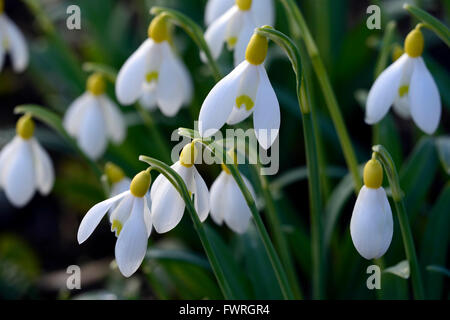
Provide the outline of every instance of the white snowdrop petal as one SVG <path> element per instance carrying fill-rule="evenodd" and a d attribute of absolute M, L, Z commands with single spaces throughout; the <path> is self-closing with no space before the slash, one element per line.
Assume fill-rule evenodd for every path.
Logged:
<path fill-rule="evenodd" d="M 252 2 L 251 13 L 255 23 L 258 28 L 265 25 L 274 26 L 274 19 L 275 13 L 273 0 L 256 0 Z"/>
<path fill-rule="evenodd" d="M 355 247 L 362 257 L 369 260 L 381 257 L 387 250 L 391 241 L 393 232 L 393 224 L 392 213 L 387 198 L 386 194 L 383 188 L 373 189 L 363 186 L 358 196 L 352 215 L 350 226 L 351 236 Z"/>
<path fill-rule="evenodd" d="M 146 39 L 141 45 L 128 59 L 121 68 L 117 77 L 115 89 L 117 98 L 120 103 L 124 105 L 129 105 L 137 101 L 141 93 L 142 84 L 144 83 L 148 69 L 148 62 L 151 49 L 155 44 L 151 39 Z"/>
<path fill-rule="evenodd" d="M 110 196 L 114 196 L 126 191 L 129 190 L 131 182 L 131 181 L 128 177 L 124 177 L 123 179 L 118 182 L 113 184 L 111 187 L 111 189 Z"/>
<path fill-rule="evenodd" d="M 162 45 L 164 46 L 164 58 L 161 66 L 156 90 L 157 94 L 157 102 L 160 109 L 163 114 L 170 117 L 174 116 L 179 111 L 184 99 L 184 94 L 182 81 L 184 80 L 183 76 L 180 72 L 179 67 L 176 61 L 176 58 L 171 50 L 168 43 L 164 42 Z"/>
<path fill-rule="evenodd" d="M 227 31 L 227 27 L 229 23 L 231 18 L 237 13 L 238 9 L 236 6 L 234 6 L 231 8 L 218 19 L 211 24 L 207 29 L 205 33 L 205 39 L 210 49 L 212 55 L 214 59 L 218 58 L 222 50 L 226 35 Z M 204 54 L 202 54 L 202 60 L 206 61 Z"/>
<path fill-rule="evenodd" d="M 224 219 L 225 213 L 225 204 L 228 200 L 227 196 L 225 193 L 227 186 L 226 186 L 229 182 L 230 176 L 223 170 L 213 183 L 210 190 L 210 208 L 211 216 L 214 222 L 219 225 L 222 225 Z"/>
<path fill-rule="evenodd" d="M 199 132 L 202 137 L 209 137 L 218 131 L 226 122 L 232 110 L 235 103 L 236 95 L 239 85 L 239 80 L 243 73 L 249 65 L 249 62 L 244 61 L 229 74 L 216 84 L 205 99 L 202 105 L 199 116 Z"/>
<path fill-rule="evenodd" d="M 34 162 L 31 142 L 20 138 L 15 141 L 14 154 L 10 153 L 9 157 L 6 161 L 3 176 L 3 186 L 8 199 L 15 207 L 22 207 L 30 201 L 35 192 L 35 175 Z"/>
<path fill-rule="evenodd" d="M 225 212 L 224 219 L 227 226 L 235 232 L 242 234 L 247 230 L 251 216 L 251 212 L 239 187 L 233 178 L 230 178 L 228 183 L 226 184 L 226 188 L 225 192 L 227 201 L 226 200 L 224 211 Z M 248 182 L 246 180 L 246 185 Z"/>
<path fill-rule="evenodd" d="M 205 10 L 205 23 L 207 26 L 214 22 L 216 20 L 221 16 L 235 4 L 235 0 L 209 0 L 207 3 Z"/>
<path fill-rule="evenodd" d="M 64 128 L 70 135 L 74 137 L 78 136 L 79 128 L 83 118 L 84 112 L 89 106 L 95 104 L 95 97 L 88 92 L 86 92 L 80 96 L 80 97 L 76 98 L 68 108 L 64 116 L 63 123 Z"/>
<path fill-rule="evenodd" d="M 47 195 L 51 190 L 53 186 L 54 182 L 54 170 L 52 162 L 48 154 L 41 146 L 38 141 L 34 138 L 30 139 L 32 147 L 34 161 L 35 167 L 36 172 L 35 173 L 36 184 L 37 188 L 42 195 Z"/>
<path fill-rule="evenodd" d="M 152 111 L 156 109 L 157 105 L 156 104 L 156 84 L 150 84 L 146 82 L 145 82 L 142 87 L 142 91 L 141 96 L 139 100 L 140 104 L 147 110 L 148 110 Z"/>
<path fill-rule="evenodd" d="M 3 18 L 5 21 L 7 35 L 8 47 L 10 54 L 14 71 L 18 72 L 22 72 L 28 66 L 29 56 L 28 49 L 25 38 L 22 33 L 14 23 L 7 17 L 3 14 Z"/>
<path fill-rule="evenodd" d="M 151 233 L 152 227 L 152 220 L 150 208 L 151 206 L 151 200 L 150 200 L 148 195 L 145 196 L 144 207 L 144 219 L 146 227 L 147 232 L 147 236 L 149 237 Z"/>
<path fill-rule="evenodd" d="M 369 92 L 366 105 L 366 115 L 365 119 L 366 123 L 371 124 L 377 123 L 379 121 L 383 118 L 398 95 L 398 91 L 403 73 L 403 68 L 408 59 L 410 59 L 406 53 L 397 60 L 379 75 Z"/>
<path fill-rule="evenodd" d="M 118 201 L 117 201 L 116 205 L 111 206 L 110 210 L 108 211 L 110 212 L 109 219 L 110 223 L 113 224 L 115 220 L 119 221 L 122 225 L 123 226 L 129 217 L 131 213 L 132 210 L 135 197 L 130 194 Z"/>
<path fill-rule="evenodd" d="M 195 167 L 192 167 L 194 174 L 193 178 L 195 186 L 194 196 L 195 194 L 194 200 L 194 204 L 200 220 L 202 222 L 204 222 L 208 216 L 210 209 L 209 196 L 209 192 L 207 186 L 205 182 Z"/>
<path fill-rule="evenodd" d="M 78 136 L 78 143 L 81 150 L 90 158 L 94 160 L 98 159 L 104 152 L 107 146 L 107 140 L 106 125 L 102 110 L 101 110 L 99 102 L 95 99 L 95 103 L 86 108 L 81 121 Z"/>
<path fill-rule="evenodd" d="M 103 95 L 98 97 L 103 110 L 106 123 L 107 132 L 112 141 L 117 144 L 121 143 L 125 139 L 126 133 L 126 125 L 122 114 L 118 106 L 109 98 L 105 95 Z"/>
<path fill-rule="evenodd" d="M 174 61 L 175 63 L 176 69 L 178 69 L 177 73 L 179 76 L 183 99 L 182 103 L 184 104 L 188 104 L 191 102 L 193 94 L 193 83 L 189 72 L 187 68 L 181 60 L 177 57 L 176 57 Z"/>
<path fill-rule="evenodd" d="M 393 104 L 393 109 L 397 115 L 404 119 L 409 119 L 411 116 L 410 108 L 409 95 L 405 95 L 405 96 L 396 98 Z"/>
<path fill-rule="evenodd" d="M 421 130 L 428 134 L 433 134 L 438 127 L 441 115 L 441 102 L 438 88 L 432 76 L 428 70 L 422 58 L 420 57 L 415 59 L 414 64 L 414 70 L 411 79 L 409 91 L 409 97 L 411 109 L 411 114 L 414 121 Z"/>
<path fill-rule="evenodd" d="M 144 219 L 144 198 L 135 198 L 132 211 L 130 216 L 126 222 L 117 240 L 115 248 L 115 255 L 118 267 L 121 272 L 125 277 L 129 277 L 136 272 L 143 260 L 147 249 L 147 242 L 148 236 L 146 226 Z"/>
<path fill-rule="evenodd" d="M 255 105 L 253 118 L 255 133 L 259 143 L 264 149 L 268 149 L 272 145 L 276 138 L 277 138 L 280 126 L 280 110 L 278 100 L 266 72 L 266 71 L 263 65 L 259 66 L 260 82 Z"/>
<path fill-rule="evenodd" d="M 5 168 L 6 168 L 10 158 L 15 154 L 15 151 L 17 147 L 20 143 L 19 139 L 22 139 L 18 136 L 15 136 L 12 141 L 11 141 L 4 146 L 0 153 L 0 186 L 4 185 Z"/>
<path fill-rule="evenodd" d="M 252 17 L 251 18 L 250 13 L 245 13 L 243 18 L 243 22 L 234 51 L 234 65 L 236 66 L 240 63 L 245 60 L 245 55 L 248 44 L 253 34 L 256 27 Z"/>
<path fill-rule="evenodd" d="M 100 222 L 103 217 L 112 206 L 117 202 L 126 196 L 131 194 L 128 190 L 118 195 L 103 201 L 97 204 L 89 210 L 83 218 L 79 227 L 77 235 L 77 239 L 80 245 L 82 243 L 89 237 Z"/>

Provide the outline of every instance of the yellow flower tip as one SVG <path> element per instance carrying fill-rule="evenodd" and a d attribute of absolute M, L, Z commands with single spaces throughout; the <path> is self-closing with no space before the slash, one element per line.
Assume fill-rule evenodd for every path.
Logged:
<path fill-rule="evenodd" d="M 192 167 L 194 164 L 197 157 L 198 150 L 197 149 L 194 142 L 190 142 L 192 143 L 186 145 L 181 151 L 179 161 L 180 159 L 180 164 L 186 167 Z"/>
<path fill-rule="evenodd" d="M 402 97 L 408 93 L 409 91 L 409 86 L 407 85 L 402 85 L 401 87 L 400 85 L 398 92 L 400 97 Z"/>
<path fill-rule="evenodd" d="M 247 95 L 241 95 L 236 98 L 236 104 L 237 108 L 241 108 L 242 104 L 243 106 L 244 104 L 247 111 L 251 110 L 254 106 L 254 101 Z"/>
<path fill-rule="evenodd" d="M 0 0 L 0 13 L 1 15 L 4 11 L 4 1 L 2 0 Z"/>
<path fill-rule="evenodd" d="M 94 73 L 88 78 L 87 83 L 87 90 L 90 92 L 94 95 L 100 95 L 104 93 L 106 88 L 106 84 L 103 77 L 100 73 Z"/>
<path fill-rule="evenodd" d="M 392 52 L 392 61 L 396 61 L 397 60 L 404 54 L 404 50 L 403 49 L 400 45 L 396 44 L 393 49 Z"/>
<path fill-rule="evenodd" d="M 170 40 L 170 34 L 166 16 L 163 14 L 159 14 L 161 15 L 156 16 L 151 22 L 148 29 L 148 37 L 152 39 L 157 43 Z"/>
<path fill-rule="evenodd" d="M 131 182 L 130 187 L 130 191 L 132 195 L 139 198 L 144 197 L 146 193 L 147 193 L 151 183 L 151 177 L 150 173 L 147 169 L 146 171 L 142 171 L 135 176 Z"/>
<path fill-rule="evenodd" d="M 17 121 L 16 127 L 16 131 L 19 136 L 24 139 L 27 140 L 33 137 L 35 126 L 34 122 L 31 116 L 32 115 L 27 114 L 23 116 Z"/>
<path fill-rule="evenodd" d="M 119 236 L 123 226 L 121 222 L 119 220 L 115 219 L 114 219 L 111 226 L 111 231 L 115 231 L 116 236 Z"/>
<path fill-rule="evenodd" d="M 153 71 L 146 74 L 146 79 L 147 83 L 151 83 L 151 82 L 159 80 L 158 79 L 159 75 L 157 71 Z"/>
<path fill-rule="evenodd" d="M 116 165 L 110 162 L 107 162 L 104 169 L 107 177 L 111 184 L 112 183 L 113 184 L 118 182 L 122 180 L 125 176 L 125 175 L 122 169 Z"/>
<path fill-rule="evenodd" d="M 407 36 L 405 40 L 404 47 L 405 52 L 411 57 L 414 58 L 421 56 L 424 48 L 424 40 L 422 32 L 420 31 L 420 27 L 416 27 L 415 29 L 410 32 Z"/>
<path fill-rule="evenodd" d="M 263 36 L 259 35 L 255 33 L 250 40 L 246 50 L 246 60 L 250 63 L 254 65 L 259 65 L 263 63 L 266 57 L 268 49 L 268 40 Z"/>
<path fill-rule="evenodd" d="M 252 5 L 252 0 L 236 0 L 236 4 L 239 9 L 239 10 L 244 11 L 250 10 Z"/>
<path fill-rule="evenodd" d="M 238 159 L 237 155 L 233 149 L 232 149 L 227 152 L 229 156 L 233 158 L 233 163 L 236 164 L 238 163 Z M 223 162 L 221 165 L 223 172 L 224 170 L 227 174 L 231 174 L 230 170 L 227 167 Z"/>
<path fill-rule="evenodd" d="M 383 170 L 381 165 L 379 161 L 375 159 L 370 159 L 366 164 L 364 168 L 363 179 L 364 177 L 364 182 L 365 186 L 369 188 L 377 189 L 382 186 L 383 176 Z"/>

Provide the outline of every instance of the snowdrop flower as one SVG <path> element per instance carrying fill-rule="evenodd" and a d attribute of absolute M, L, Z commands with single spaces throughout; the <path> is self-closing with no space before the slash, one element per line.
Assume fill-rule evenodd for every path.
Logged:
<path fill-rule="evenodd" d="M 126 134 L 126 126 L 122 115 L 118 107 L 105 93 L 105 83 L 103 77 L 99 74 L 94 74 L 89 77 L 87 84 L 87 92 L 76 99 L 69 107 L 64 117 L 63 124 L 67 132 L 76 139 L 81 150 L 90 158 L 94 160 L 99 158 L 103 154 L 107 147 L 108 139 L 117 144 L 121 143 L 124 139 Z"/>
<path fill-rule="evenodd" d="M 54 171 L 52 161 L 47 153 L 33 136 L 34 132 L 34 123 L 30 115 L 24 115 L 18 120 L 16 128 L 17 134 L 15 138 L 3 148 L 0 154 L 0 185 L 5 191 L 7 199 L 16 207 L 23 207 L 29 202 L 37 189 L 43 195 L 47 195 L 52 189 L 54 182 Z"/>
<path fill-rule="evenodd" d="M 171 183 L 161 173 L 154 183 L 151 189 L 152 210 L 152 219 L 155 230 L 159 233 L 165 233 L 175 228 L 182 218 L 184 212 L 185 206 L 184 200 Z M 171 166 L 183 179 L 189 191 L 194 197 L 194 204 L 200 220 L 203 222 L 207 217 L 209 212 L 209 193 L 206 184 L 194 166 L 197 154 L 197 150 L 194 141 L 184 147 L 177 162 Z"/>
<path fill-rule="evenodd" d="M 29 60 L 29 55 L 27 45 L 25 39 L 23 35 L 16 25 L 8 18 L 4 12 L 4 1 L 0 0 L 0 71 L 2 70 L 5 59 L 6 53 L 9 53 L 11 58 L 13 70 L 16 72 L 20 72 L 24 71 L 28 64 Z"/>
<path fill-rule="evenodd" d="M 211 216 L 215 223 L 221 226 L 223 222 L 236 233 L 244 234 L 249 225 L 250 220 L 252 216 L 246 201 L 239 187 L 226 166 L 222 163 L 222 171 L 211 187 L 210 196 Z M 248 189 L 255 199 L 255 193 L 249 181 L 242 174 L 242 177 Z M 235 164 L 237 158 L 235 153 L 231 151 L 231 155 L 235 160 Z"/>
<path fill-rule="evenodd" d="M 280 123 L 280 112 L 278 100 L 272 87 L 263 64 L 267 53 L 268 43 L 266 38 L 257 34 L 254 34 L 248 46 L 246 53 L 246 60 L 241 63 L 229 74 L 220 81 L 215 86 L 210 92 L 203 103 L 199 116 L 199 132 L 202 137 L 209 137 L 219 130 L 225 123 L 232 125 L 239 123 L 245 119 L 254 112 L 253 117 L 253 122 L 256 136 L 260 145 L 267 150 L 272 145 L 278 134 Z"/>
<path fill-rule="evenodd" d="M 151 178 L 149 170 L 141 172 L 134 177 L 128 190 L 97 204 L 89 210 L 83 219 L 79 227 L 77 237 L 79 244 L 83 243 L 92 233 L 107 212 L 112 210 L 110 215 L 111 231 L 115 232 L 117 239 L 115 247 L 115 257 L 120 271 L 125 277 L 129 277 L 138 269 L 144 258 L 146 252 L 148 239 L 150 235 L 152 227 L 150 211 L 148 204 L 148 192 L 151 182 Z"/>
<path fill-rule="evenodd" d="M 234 50 L 234 64 L 236 66 L 245 59 L 245 51 L 253 33 L 255 27 L 265 25 L 273 25 L 274 15 L 274 8 L 272 0 L 236 0 L 234 5 L 208 27 L 205 33 L 205 38 L 210 48 L 213 57 L 217 60 L 222 50 L 224 42 L 226 42 L 229 50 Z M 206 19 L 209 20 L 209 12 L 215 12 L 219 11 L 219 6 L 225 6 L 221 2 L 216 0 L 209 4 Z M 203 54 L 202 59 L 205 60 Z"/>
<path fill-rule="evenodd" d="M 105 173 L 108 179 L 111 184 L 111 188 L 110 195 L 112 197 L 121 193 L 128 190 L 130 186 L 131 181 L 127 176 L 126 178 L 125 174 L 121 168 L 110 162 L 108 162 L 105 166 Z"/>
<path fill-rule="evenodd" d="M 406 52 L 384 71 L 382 72 L 373 85 L 368 96 L 366 110 L 366 123 L 371 124 L 379 122 L 386 114 L 393 103 L 395 110 L 404 117 L 412 116 L 412 118 L 418 127 L 427 134 L 432 134 L 437 129 L 441 114 L 441 102 L 439 92 L 436 84 L 428 70 L 421 56 L 424 48 L 424 40 L 419 26 L 410 32 L 406 38 L 404 48 Z"/>
<path fill-rule="evenodd" d="M 235 4 L 235 0 L 208 0 L 205 10 L 205 24 L 208 26 L 221 16 Z"/>
<path fill-rule="evenodd" d="M 364 172 L 364 185 L 360 191 L 351 217 L 350 230 L 352 239 L 355 247 L 361 256 L 368 260 L 380 258 L 388 249 L 392 239 L 393 231 L 393 221 L 391 209 L 385 191 L 382 186 L 383 172 L 380 162 L 373 158 L 365 165 Z"/>
<path fill-rule="evenodd" d="M 118 75 L 115 88 L 117 98 L 121 104 L 126 105 L 132 104 L 139 100 L 142 105 L 148 109 L 155 109 L 157 105 L 163 114 L 170 117 L 176 115 L 182 105 L 190 103 L 192 96 L 192 81 L 186 68 L 178 57 L 176 57 L 169 43 L 170 37 L 169 27 L 167 23 L 167 18 L 163 15 L 159 15 L 153 19 L 149 27 L 148 32 L 149 37 L 129 58 L 121 68 Z"/>

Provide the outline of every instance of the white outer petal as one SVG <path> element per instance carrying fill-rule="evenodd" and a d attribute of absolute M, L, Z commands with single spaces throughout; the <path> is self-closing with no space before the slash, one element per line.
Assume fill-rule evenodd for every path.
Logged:
<path fill-rule="evenodd" d="M 77 235 L 77 239 L 79 244 L 83 243 L 92 233 L 108 210 L 118 201 L 126 196 L 130 195 L 130 191 L 126 191 L 118 195 L 103 201 L 97 204 L 88 211 L 81 222 L 78 231 Z"/>
<path fill-rule="evenodd" d="M 216 59 L 218 58 L 222 50 L 224 44 L 227 31 L 227 27 L 230 20 L 233 15 L 235 15 L 238 10 L 239 9 L 235 6 L 232 7 L 218 19 L 211 24 L 207 29 L 204 36 L 207 43 L 210 49 L 213 58 Z M 202 54 L 202 60 L 206 60 L 204 54 Z"/>
<path fill-rule="evenodd" d="M 254 0 L 252 2 L 251 13 L 255 22 L 257 27 L 260 27 L 265 25 L 274 26 L 275 11 L 274 6 L 273 0 Z"/>
<path fill-rule="evenodd" d="M 91 105 L 95 103 L 95 97 L 88 92 L 86 92 L 80 96 L 80 97 L 76 98 L 68 108 L 64 116 L 63 125 L 65 129 L 71 136 L 76 137 L 78 136 L 79 129 L 84 115 L 85 110 Z"/>
<path fill-rule="evenodd" d="M 219 130 L 226 122 L 232 110 L 235 103 L 236 95 L 239 85 L 241 76 L 249 65 L 248 61 L 244 61 L 225 77 L 216 84 L 205 99 L 202 105 L 199 116 L 199 132 L 202 137 L 209 137 Z"/>
<path fill-rule="evenodd" d="M 400 85 L 405 64 L 409 58 L 407 54 L 404 54 L 397 60 L 379 75 L 369 92 L 366 105 L 366 115 L 365 119 L 366 123 L 371 124 L 377 123 L 379 121 L 383 118 L 398 95 L 398 90 Z"/>
<path fill-rule="evenodd" d="M 201 222 L 204 222 L 208 216 L 210 209 L 209 196 L 209 192 L 207 186 L 205 182 L 194 166 L 192 168 L 194 172 L 193 176 L 195 187 L 194 195 L 195 194 L 194 200 L 195 207 Z"/>
<path fill-rule="evenodd" d="M 130 194 L 126 196 L 120 200 L 110 208 L 108 212 L 109 214 L 109 221 L 111 224 L 111 231 L 113 231 L 113 225 L 114 219 L 118 221 L 122 224 L 122 228 L 123 227 L 130 215 L 132 210 L 135 197 L 134 197 Z M 116 235 L 117 237 L 117 230 L 115 230 Z"/>
<path fill-rule="evenodd" d="M 107 146 L 107 131 L 106 124 L 102 110 L 99 102 L 96 98 L 92 104 L 88 106 L 83 114 L 83 118 L 81 121 L 78 136 L 78 143 L 81 150 L 90 158 L 94 160 L 98 159 L 104 152 Z"/>
<path fill-rule="evenodd" d="M 243 25 L 238 37 L 238 40 L 234 49 L 234 65 L 236 66 L 245 60 L 245 55 L 248 44 L 253 34 L 256 27 L 255 23 L 250 13 L 245 13 L 243 16 Z"/>
<path fill-rule="evenodd" d="M 137 101 L 141 93 L 142 84 L 144 83 L 148 69 L 149 59 L 152 59 L 149 56 L 151 49 L 154 44 L 153 40 L 147 38 L 141 45 L 128 59 L 121 68 L 117 77 L 115 89 L 117 98 L 120 103 L 124 105 L 129 105 Z"/>
<path fill-rule="evenodd" d="M 235 0 L 209 0 L 206 5 L 205 12 L 205 23 L 207 26 L 214 22 L 216 20 L 221 16 L 235 4 Z"/>
<path fill-rule="evenodd" d="M 365 259 L 377 259 L 384 255 L 388 248 L 392 239 L 393 231 L 393 222 L 391 209 L 385 192 L 383 188 L 373 189 L 363 186 L 360 191 L 352 215 L 350 226 L 351 236 L 356 249 Z"/>
<path fill-rule="evenodd" d="M 259 143 L 264 149 L 268 149 L 272 145 L 276 138 L 277 138 L 280 126 L 280 109 L 278 100 L 263 65 L 259 65 L 260 83 L 255 105 L 253 118 L 255 133 Z"/>
<path fill-rule="evenodd" d="M 149 237 L 151 233 L 152 229 L 152 220 L 150 208 L 151 206 L 151 200 L 148 195 L 145 196 L 144 205 L 144 219 L 146 227 L 147 232 L 147 236 Z"/>
<path fill-rule="evenodd" d="M 213 183 L 210 189 L 210 206 L 211 216 L 214 222 L 219 225 L 222 225 L 224 219 L 225 213 L 225 206 L 227 199 L 225 192 L 231 176 L 224 171 L 223 170 Z"/>
<path fill-rule="evenodd" d="M 142 262 L 146 253 L 148 236 L 146 226 L 144 219 L 144 198 L 135 198 L 132 211 L 130 216 L 127 220 L 117 240 L 115 248 L 115 254 L 118 267 L 121 272 L 125 277 L 129 277 L 138 269 Z"/>
<path fill-rule="evenodd" d="M 122 142 L 125 138 L 126 134 L 126 125 L 122 114 L 119 108 L 110 98 L 105 95 L 98 96 L 104 114 L 104 118 L 106 122 L 107 131 L 108 135 L 114 143 L 118 144 Z"/>
<path fill-rule="evenodd" d="M 5 169 L 11 158 L 15 154 L 17 147 L 20 143 L 19 139 L 22 139 L 18 136 L 15 136 L 12 141 L 11 141 L 4 146 L 0 153 L 0 187 L 4 187 L 4 183 Z"/>
<path fill-rule="evenodd" d="M 131 180 L 127 177 L 124 177 L 123 179 L 118 182 L 113 184 L 111 188 L 110 196 L 112 197 L 128 190 L 129 190 L 130 184 L 131 184 Z"/>
<path fill-rule="evenodd" d="M 18 137 L 14 143 L 16 144 L 8 155 L 8 159 L 6 159 L 5 167 L 3 169 L 3 186 L 8 199 L 15 207 L 22 207 L 30 201 L 35 192 L 35 171 L 32 147 L 31 142 Z"/>
<path fill-rule="evenodd" d="M 409 119 L 411 116 L 410 108 L 409 95 L 406 95 L 402 97 L 397 97 L 393 104 L 393 109 L 397 115 L 404 119 Z"/>
<path fill-rule="evenodd" d="M 155 110 L 157 106 L 156 101 L 156 84 L 153 83 L 151 84 L 144 82 L 142 86 L 142 91 L 141 96 L 139 100 L 141 105 L 146 109 L 151 111 Z"/>
<path fill-rule="evenodd" d="M 251 212 L 241 191 L 235 180 L 231 177 L 226 185 L 226 189 L 224 192 L 226 198 L 224 211 L 225 213 L 224 220 L 228 227 L 235 232 L 242 234 L 247 230 L 250 220 L 251 216 Z M 245 183 L 253 196 L 254 192 L 249 182 L 244 176 L 242 176 Z"/>
<path fill-rule="evenodd" d="M 54 182 L 54 170 L 53 165 L 51 159 L 46 151 L 41 146 L 38 141 L 34 138 L 30 139 L 32 148 L 35 168 L 36 172 L 35 171 L 36 186 L 39 191 L 43 195 L 47 195 L 51 190 L 53 186 Z"/>
<path fill-rule="evenodd" d="M 411 79 L 409 91 L 409 95 L 411 110 L 411 114 L 414 121 L 421 130 L 428 134 L 433 134 L 438 127 L 441 115 L 441 102 L 438 88 L 432 76 L 428 70 L 422 58 L 420 57 L 415 59 L 414 64 L 414 70 Z"/>
<path fill-rule="evenodd" d="M 7 38 L 9 46 L 8 50 L 9 50 L 12 61 L 14 71 L 18 72 L 22 72 L 28 65 L 29 57 L 28 48 L 24 37 L 22 33 L 14 23 L 5 15 L 3 15 L 3 19 L 5 19 L 6 25 Z"/>

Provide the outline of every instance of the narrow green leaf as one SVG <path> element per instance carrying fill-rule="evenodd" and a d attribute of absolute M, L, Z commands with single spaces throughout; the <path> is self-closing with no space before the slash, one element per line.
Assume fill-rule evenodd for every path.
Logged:
<path fill-rule="evenodd" d="M 450 277 L 450 270 L 447 269 L 443 267 L 434 265 L 430 265 L 426 267 L 427 272 L 428 271 L 435 272 L 439 273 L 448 277 Z"/>
<path fill-rule="evenodd" d="M 145 258 L 148 259 L 166 260 L 183 262 L 198 266 L 208 270 L 212 270 L 211 269 L 209 262 L 204 258 L 194 253 L 186 251 L 176 250 L 167 250 L 152 248 L 147 251 Z"/>
<path fill-rule="evenodd" d="M 450 174 L 450 136 L 441 136 L 443 137 L 438 137 L 436 140 L 436 145 L 439 157 L 439 158 L 444 169 L 449 176 Z"/>

